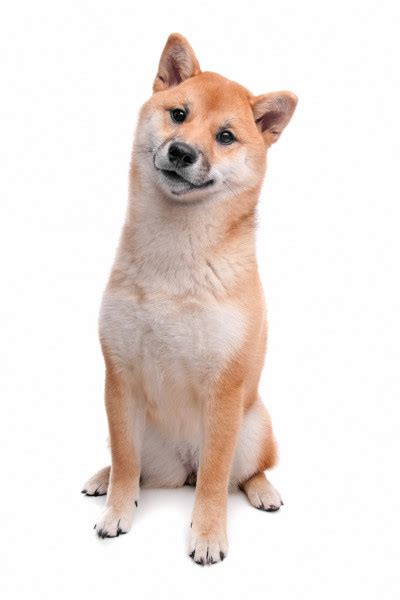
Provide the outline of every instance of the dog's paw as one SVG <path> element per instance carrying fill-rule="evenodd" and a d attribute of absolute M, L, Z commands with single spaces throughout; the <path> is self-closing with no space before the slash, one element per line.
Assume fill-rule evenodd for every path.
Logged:
<path fill-rule="evenodd" d="M 211 534 L 207 536 L 198 535 L 193 531 L 191 538 L 189 549 L 189 555 L 193 560 L 196 563 L 203 566 L 206 565 L 211 565 L 223 561 L 228 552 L 228 543 L 225 534 Z"/>
<path fill-rule="evenodd" d="M 84 485 L 81 491 L 83 495 L 84 494 L 88 496 L 99 496 L 106 495 L 108 489 L 110 474 L 110 467 L 105 467 L 98 472 L 89 479 Z"/>
<path fill-rule="evenodd" d="M 252 486 L 250 489 L 246 490 L 247 495 L 250 502 L 255 508 L 268 512 L 274 512 L 280 509 L 283 503 L 279 494 L 270 482 L 266 480 L 259 486 Z"/>
<path fill-rule="evenodd" d="M 127 533 L 131 528 L 133 520 L 134 511 L 137 506 L 137 502 L 135 502 L 135 507 L 124 510 L 117 510 L 110 506 L 106 507 L 100 515 L 98 520 L 94 527 L 96 533 L 101 539 L 108 538 L 118 537 L 119 535 Z"/>

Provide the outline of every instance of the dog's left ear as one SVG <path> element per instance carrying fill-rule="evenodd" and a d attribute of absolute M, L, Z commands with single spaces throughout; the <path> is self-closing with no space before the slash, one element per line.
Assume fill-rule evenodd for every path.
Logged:
<path fill-rule="evenodd" d="M 177 33 L 172 33 L 169 37 L 162 53 L 158 69 L 157 75 L 153 84 L 153 92 L 159 92 L 178 85 L 183 81 L 200 73 L 201 71 L 198 61 L 192 48 L 184 36 Z"/>
<path fill-rule="evenodd" d="M 261 132 L 268 147 L 278 140 L 283 130 L 289 122 L 293 114 L 297 104 L 297 96 L 291 92 L 285 91 L 275 92 L 255 97 L 252 103 L 253 113 L 257 126 Z"/>

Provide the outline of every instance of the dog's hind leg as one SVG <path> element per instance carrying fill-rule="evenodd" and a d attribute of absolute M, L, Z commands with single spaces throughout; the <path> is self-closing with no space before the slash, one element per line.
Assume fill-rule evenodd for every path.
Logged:
<path fill-rule="evenodd" d="M 99 496 L 106 495 L 107 493 L 109 483 L 111 466 L 107 466 L 99 471 L 88 480 L 83 486 L 82 493 L 88 496 Z"/>
<path fill-rule="evenodd" d="M 244 415 L 230 480 L 230 489 L 234 490 L 238 487 L 245 492 L 251 504 L 256 508 L 270 512 L 278 510 L 282 504 L 280 496 L 265 475 L 264 470 L 272 468 L 277 463 L 277 451 L 270 416 L 259 398 Z"/>

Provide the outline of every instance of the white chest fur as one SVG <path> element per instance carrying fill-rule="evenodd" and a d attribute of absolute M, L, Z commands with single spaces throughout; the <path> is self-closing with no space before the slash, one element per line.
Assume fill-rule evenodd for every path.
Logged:
<path fill-rule="evenodd" d="M 177 396 L 183 395 L 189 400 L 202 391 L 206 390 L 207 386 L 224 367 L 240 344 L 244 331 L 243 317 L 237 307 L 229 304 L 211 303 L 206 306 L 194 301 L 178 301 L 163 297 L 159 297 L 141 302 L 122 292 L 106 291 L 103 301 L 100 320 L 100 334 L 109 351 L 120 367 L 140 378 L 146 398 L 150 403 L 157 405 L 171 393 Z"/>
<path fill-rule="evenodd" d="M 158 422 L 186 430 L 187 435 L 196 434 L 190 426 L 185 427 L 185 422 L 197 423 L 202 400 L 216 382 L 216 378 L 241 346 L 245 335 L 246 321 L 238 303 L 234 303 L 235 294 L 227 293 L 241 281 L 241 275 L 248 267 L 248 256 L 252 257 L 252 242 L 244 252 L 240 244 L 219 253 L 211 252 L 222 240 L 223 207 L 217 204 L 183 207 L 168 204 L 155 197 L 140 195 L 132 205 L 132 211 L 127 222 L 114 268 L 114 277 L 103 298 L 100 320 L 100 336 L 117 366 L 129 375 L 137 393 L 142 394 Z"/>

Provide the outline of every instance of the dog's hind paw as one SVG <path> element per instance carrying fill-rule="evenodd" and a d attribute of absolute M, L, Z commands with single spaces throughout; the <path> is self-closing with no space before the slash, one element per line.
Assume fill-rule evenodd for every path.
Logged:
<path fill-rule="evenodd" d="M 249 501 L 255 508 L 268 512 L 276 512 L 283 504 L 280 495 L 271 483 L 270 483 L 263 472 L 254 476 L 242 486 L 247 496 Z"/>
<path fill-rule="evenodd" d="M 110 466 L 104 468 L 99 471 L 88 480 L 84 485 L 81 491 L 83 495 L 84 494 L 88 496 L 99 496 L 106 495 L 107 493 L 110 475 Z"/>

